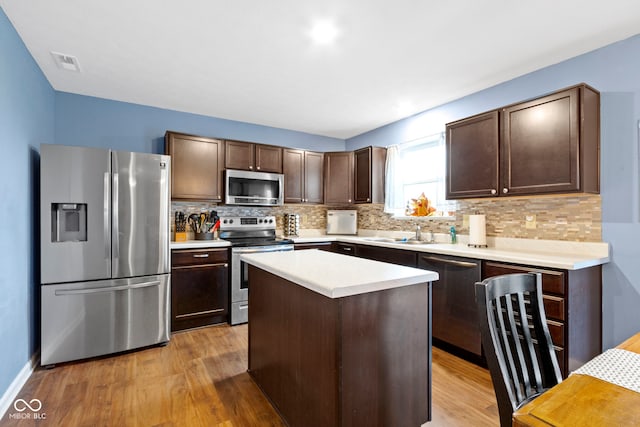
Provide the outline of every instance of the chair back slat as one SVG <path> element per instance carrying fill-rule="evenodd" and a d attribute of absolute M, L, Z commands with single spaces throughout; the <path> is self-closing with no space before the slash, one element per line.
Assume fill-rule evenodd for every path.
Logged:
<path fill-rule="evenodd" d="M 494 385 L 500 413 L 501 425 L 511 425 L 511 415 L 513 411 L 545 390 L 561 381 L 561 377 L 556 356 L 546 322 L 542 300 L 541 277 L 539 273 L 500 275 L 475 284 L 476 295 L 483 346 Z"/>

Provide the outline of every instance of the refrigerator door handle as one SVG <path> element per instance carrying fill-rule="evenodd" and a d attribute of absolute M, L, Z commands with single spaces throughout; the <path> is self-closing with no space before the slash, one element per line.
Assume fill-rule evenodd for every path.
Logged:
<path fill-rule="evenodd" d="M 109 217 L 109 211 L 110 205 L 109 201 L 110 191 L 110 173 L 105 171 L 104 176 L 104 193 L 103 200 L 104 198 L 103 211 L 104 221 L 103 226 L 104 238 L 105 254 L 105 258 L 108 261 L 109 271 L 111 267 L 111 241 Z"/>
<path fill-rule="evenodd" d="M 112 237 L 113 241 L 113 251 L 112 258 L 119 258 L 119 175 L 117 172 L 113 172 L 113 187 L 112 198 L 113 202 L 112 211 L 113 233 Z M 117 270 L 112 273 L 117 274 Z"/>
<path fill-rule="evenodd" d="M 116 286 L 96 288 L 84 289 L 67 289 L 55 290 L 55 296 L 75 295 L 90 294 L 110 292 L 126 290 L 144 288 L 144 287 L 159 286 L 161 281 L 151 281 L 135 284 L 128 284 Z"/>

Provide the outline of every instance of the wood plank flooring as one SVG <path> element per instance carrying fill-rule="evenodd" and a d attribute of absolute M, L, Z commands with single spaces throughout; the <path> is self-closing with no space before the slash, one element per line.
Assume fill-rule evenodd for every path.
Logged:
<path fill-rule="evenodd" d="M 285 426 L 278 415 L 247 374 L 247 326 L 234 326 L 221 325 L 174 334 L 168 346 L 150 348 L 116 356 L 60 365 L 50 370 L 38 368 L 27 382 L 17 397 L 25 400 L 38 399 L 43 403 L 39 413 L 46 415 L 45 419 L 16 419 L 17 412 L 11 406 L 0 422 L 1 427 L 50 426 L 81 427 L 108 426 L 190 426 L 217 427 L 254 426 Z M 494 427 L 499 425 L 498 412 L 489 374 L 482 368 L 435 348 L 433 352 L 433 420 L 428 426 L 456 426 Z M 31 415 L 28 409 L 21 416 Z"/>

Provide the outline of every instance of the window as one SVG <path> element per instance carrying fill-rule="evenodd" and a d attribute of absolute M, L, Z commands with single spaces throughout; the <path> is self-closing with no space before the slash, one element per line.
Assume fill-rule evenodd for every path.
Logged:
<path fill-rule="evenodd" d="M 436 211 L 430 216 L 448 216 L 450 212 L 454 210 L 452 203 L 445 200 L 445 190 L 444 186 L 446 157 L 444 139 L 444 133 L 440 133 L 402 144 L 398 146 L 388 147 L 387 162 L 387 182 L 385 206 L 385 212 L 392 213 L 397 216 L 408 216 L 407 209 L 411 210 L 411 199 L 417 199 L 423 192 Z"/>

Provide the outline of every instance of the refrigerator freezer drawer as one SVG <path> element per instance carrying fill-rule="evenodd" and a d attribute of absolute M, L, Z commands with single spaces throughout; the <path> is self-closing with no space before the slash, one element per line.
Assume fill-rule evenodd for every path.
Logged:
<path fill-rule="evenodd" d="M 169 302 L 170 274 L 134 278 L 41 286 L 42 298 L 42 325 L 41 362 L 43 366 L 74 360 L 104 355 L 147 346 L 169 341 Z"/>

